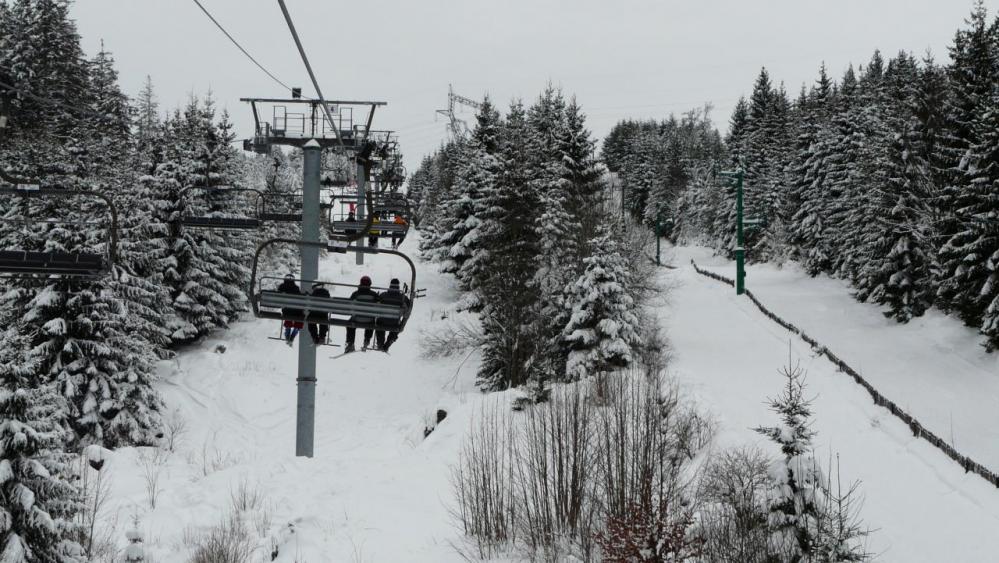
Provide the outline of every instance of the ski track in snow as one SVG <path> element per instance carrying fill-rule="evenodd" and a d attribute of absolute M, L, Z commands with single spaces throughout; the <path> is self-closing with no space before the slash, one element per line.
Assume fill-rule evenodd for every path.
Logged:
<path fill-rule="evenodd" d="M 690 257 L 730 277 L 735 267 L 702 249 L 674 248 L 677 269 L 667 274 L 675 288 L 662 317 L 675 347 L 673 369 L 684 386 L 720 418 L 719 447 L 756 443 L 772 453 L 776 450 L 751 428 L 776 423 L 776 415 L 770 411 L 765 401 L 779 393 L 782 380 L 777 371 L 791 358 L 807 370 L 807 394 L 815 397 L 813 408 L 817 456 L 824 466 L 839 453 L 843 483 L 859 480 L 865 500 L 861 517 L 874 530 L 867 549 L 879 555 L 878 561 L 911 562 L 996 562 L 999 551 L 999 491 L 976 475 L 966 474 L 958 465 L 924 441 L 916 439 L 905 425 L 874 404 L 866 392 L 822 356 L 815 356 L 806 343 L 766 318 L 747 298 L 736 296 L 732 288 L 697 274 L 689 264 Z M 902 385 L 882 390 L 904 405 L 931 404 L 940 397 L 937 387 L 947 387 L 949 375 L 969 362 L 955 362 L 948 373 L 931 369 L 949 360 L 946 355 L 930 366 L 921 364 L 926 337 L 920 329 L 876 322 L 884 319 L 876 308 L 856 302 L 836 280 L 813 280 L 792 269 L 786 273 L 766 266 L 749 270 L 748 285 L 766 305 L 825 344 L 858 369 L 876 386 L 886 386 L 880 373 L 904 373 L 931 368 L 918 376 L 922 385 Z M 953 338 L 955 350 L 974 350 L 970 336 L 952 326 L 953 319 L 932 319 L 939 331 L 964 334 L 965 340 Z M 964 412 L 968 418 L 995 418 L 994 404 L 989 412 Z M 997 453 L 984 447 L 989 435 L 981 437 L 981 455 Z M 969 363 L 976 368 L 993 358 L 977 358 Z M 839 322 L 823 320 L 822 312 L 839 317 Z M 904 366 L 881 369 L 894 362 L 904 362 Z M 969 400 L 970 408 L 982 403 Z"/>
<path fill-rule="evenodd" d="M 138 449 L 125 448 L 109 455 L 113 492 L 109 514 L 117 514 L 120 536 L 133 513 L 141 514 L 148 554 L 159 563 L 187 562 L 191 550 L 183 543 L 184 531 L 215 525 L 231 508 L 231 492 L 243 481 L 263 492 L 261 507 L 242 515 L 258 542 L 257 560 L 269 561 L 271 537 L 281 548 L 277 561 L 464 562 L 453 546 L 462 544 L 461 532 L 450 512 L 450 470 L 474 415 L 486 400 L 509 400 L 504 394 L 484 396 L 473 387 L 477 356 L 428 361 L 419 357 L 419 329 L 459 297 L 448 277 L 437 274 L 435 267 L 418 261 L 418 286 L 427 288 L 427 298 L 419 300 L 409 325 L 389 356 L 372 351 L 330 360 L 342 349 L 322 346 L 317 355 L 316 457 L 308 459 L 294 457 L 297 350 L 265 337 L 277 334 L 277 322 L 248 319 L 160 364 L 160 388 L 169 412 L 176 409 L 188 423 L 188 432 L 163 466 L 157 507 L 150 510 Z M 654 304 L 673 341 L 673 372 L 690 395 L 717 415 L 720 426 L 715 448 L 751 444 L 770 447 L 752 428 L 777 421 L 765 402 L 781 390 L 779 371 L 790 355 L 808 371 L 807 389 L 813 397 L 818 456 L 824 461 L 839 452 L 843 481 L 861 480 L 864 522 L 875 530 L 867 546 L 886 562 L 994 562 L 999 551 L 999 491 L 957 466 L 876 405 L 859 386 L 724 285 L 695 274 L 688 258 L 727 274 L 728 264 L 699 249 L 674 249 L 678 269 L 662 271 L 672 295 Z M 927 344 L 919 339 L 897 349 L 920 330 L 876 322 L 879 311 L 855 302 L 836 280 L 811 280 L 796 272 L 752 268 L 748 283 L 769 306 L 824 342 L 878 385 L 883 385 L 874 370 L 897 359 L 884 357 L 888 349 L 906 355 Z M 357 267 L 352 256 L 329 256 L 321 263 L 321 279 L 354 282 L 363 272 L 383 286 L 391 276 L 405 279 L 406 267 L 388 257 L 366 257 L 369 265 Z M 948 338 L 949 357 L 962 358 L 977 342 L 949 319 L 931 319 Z M 908 395 L 883 389 L 902 405 L 919 405 L 942 396 L 935 388 L 908 385 Z M 986 370 L 990 357 L 967 356 L 973 359 L 949 364 L 954 370 Z M 427 440 L 422 431 L 439 407 L 448 411 L 447 418 Z M 831 311 L 842 317 L 837 325 L 823 327 L 821 314 Z M 881 351 L 873 357 L 856 352 L 853 343 Z M 416 257 L 416 237 L 409 237 L 403 250 Z M 918 354 L 895 373 L 920 367 Z M 332 341 L 342 345 L 344 329 L 332 328 Z M 999 456 L 986 447 L 986 435 L 975 454 Z M 957 433 L 959 447 L 972 443 L 973 435 Z M 271 517 L 269 527 L 258 522 L 264 512 Z M 213 352 L 219 343 L 227 346 L 225 354 Z"/>

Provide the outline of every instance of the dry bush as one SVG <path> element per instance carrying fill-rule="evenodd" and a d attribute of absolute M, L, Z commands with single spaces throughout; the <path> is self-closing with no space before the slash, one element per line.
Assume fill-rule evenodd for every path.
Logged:
<path fill-rule="evenodd" d="M 222 519 L 220 523 L 207 530 L 200 531 L 189 528 L 184 532 L 184 543 L 194 550 L 189 563 L 249 563 L 254 551 L 254 541 L 242 520 L 237 515 L 233 514 Z"/>
<path fill-rule="evenodd" d="M 742 448 L 723 452 L 715 457 L 709 466 L 702 484 L 702 505 L 699 512 L 699 536 L 705 541 L 702 559 L 705 563 L 718 563 L 734 561 L 743 561 L 750 563 L 787 560 L 786 547 L 774 539 L 768 525 L 773 482 L 768 473 L 771 460 L 757 448 Z"/>
<path fill-rule="evenodd" d="M 116 560 L 120 552 L 115 539 L 117 535 L 117 515 L 107 513 L 107 505 L 111 496 L 112 481 L 110 471 L 103 458 L 92 462 L 86 449 L 79 457 L 74 476 L 82 502 L 82 510 L 76 514 L 76 539 L 82 547 L 89 561 L 110 563 Z"/>
<path fill-rule="evenodd" d="M 162 490 L 160 484 L 161 476 L 169 457 L 169 453 L 165 450 L 153 447 L 140 449 L 138 458 L 142 469 L 142 475 L 144 482 L 150 508 L 155 509 L 157 500 Z"/>
<path fill-rule="evenodd" d="M 480 558 L 492 557 L 498 548 L 514 541 L 516 537 L 513 468 L 515 437 L 511 414 L 496 401 L 483 407 L 460 453 L 458 465 L 453 469 L 452 482 L 458 502 L 458 507 L 455 515 L 462 523 L 465 534 L 475 538 Z"/>
<path fill-rule="evenodd" d="M 231 506 L 234 512 L 239 513 L 257 509 L 263 504 L 265 495 L 258 484 L 250 484 L 246 478 L 241 478 L 234 489 L 230 487 L 230 494 Z"/>
<path fill-rule="evenodd" d="M 187 420 L 181 416 L 179 410 L 174 410 L 164 422 L 164 435 L 162 439 L 162 445 L 168 452 L 175 452 L 177 448 L 184 439 L 188 431 L 188 427 Z"/>
<path fill-rule="evenodd" d="M 647 524 L 672 533 L 681 515 L 690 515 L 688 485 L 695 445 L 707 443 L 712 431 L 704 416 L 683 405 L 675 388 L 635 372 L 610 374 L 602 383 L 604 395 L 599 403 L 591 398 L 597 386 L 584 383 L 554 388 L 550 402 L 531 406 L 521 414 L 508 413 L 497 402 L 485 407 L 464 447 L 454 481 L 459 508 L 457 513 L 466 533 L 477 540 L 481 557 L 489 557 L 513 545 L 525 548 L 533 560 L 555 561 L 571 558 L 591 562 L 601 557 L 594 540 L 610 526 Z M 636 514 L 659 516 L 636 520 Z"/>
<path fill-rule="evenodd" d="M 189 459 L 189 461 L 196 462 L 200 467 L 201 472 L 203 476 L 207 476 L 215 472 L 223 470 L 238 464 L 240 461 L 239 457 L 219 449 L 215 444 L 215 434 L 210 440 L 206 438 L 200 451 L 200 455 L 197 460 Z"/>
<path fill-rule="evenodd" d="M 434 323 L 421 330 L 420 336 L 421 350 L 422 357 L 429 359 L 448 357 L 481 346 L 484 339 L 481 326 L 475 317 L 465 314 L 457 314 Z"/>
<path fill-rule="evenodd" d="M 545 560 L 557 560 L 563 551 L 576 540 L 584 553 L 590 553 L 595 504 L 591 500 L 594 484 L 597 478 L 594 462 L 598 460 L 597 442 L 593 437 L 593 407 L 581 385 L 559 387 L 552 392 L 550 403 L 527 409 L 514 453 L 514 468 L 517 504 L 517 527 L 523 542 L 533 553 L 542 555 Z"/>

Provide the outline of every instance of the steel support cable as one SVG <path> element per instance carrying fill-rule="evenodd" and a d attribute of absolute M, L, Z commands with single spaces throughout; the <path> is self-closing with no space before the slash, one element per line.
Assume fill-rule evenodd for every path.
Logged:
<path fill-rule="evenodd" d="M 216 19 L 204 6 L 199 0 L 192 0 L 212 22 L 244 55 L 269 77 L 288 91 L 292 91 L 289 86 L 279 79 L 252 56 Z"/>
<path fill-rule="evenodd" d="M 334 130 L 337 140 L 341 147 L 345 147 L 340 132 L 339 127 L 334 125 L 335 121 L 326 102 L 300 39 L 284 0 L 278 0 L 279 4 L 307 71 L 309 75 L 321 106 L 326 116 Z"/>

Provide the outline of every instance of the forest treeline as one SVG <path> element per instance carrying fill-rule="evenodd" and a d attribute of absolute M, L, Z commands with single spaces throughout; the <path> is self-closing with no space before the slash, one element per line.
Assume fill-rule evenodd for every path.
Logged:
<path fill-rule="evenodd" d="M 94 279 L 39 276 L 0 280 L 0 472 L 0 539 L 5 561 L 83 561 L 87 555 L 76 541 L 83 533 L 74 517 L 82 507 L 67 458 L 89 444 L 111 447 L 155 444 L 161 432 L 164 406 L 152 385 L 157 360 L 171 356 L 174 349 L 227 325 L 248 309 L 246 290 L 256 237 L 279 236 L 276 227 L 255 234 L 179 229 L 178 219 L 186 213 L 245 213 L 252 201 L 242 197 L 211 197 L 186 188 L 250 187 L 287 192 L 298 182 L 297 163 L 283 156 L 247 158 L 232 145 L 234 134 L 228 113 L 218 110 L 211 96 L 192 97 L 184 107 L 162 113 L 150 80 L 134 100 L 122 93 L 112 54 L 105 50 L 86 58 L 66 0 L 0 1 L 0 80 L 7 126 L 0 130 L 0 165 L 8 175 L 37 182 L 43 188 L 96 191 L 111 197 L 119 213 L 117 256 L 110 276 Z M 107 252 L 111 215 L 97 197 L 43 198 L 3 195 L 0 204 L 0 248 L 53 252 Z"/>
<path fill-rule="evenodd" d="M 605 141 L 602 154 L 607 166 L 621 177 L 630 214 L 650 225 L 661 217 L 674 239 L 705 244 L 728 254 L 735 249 L 735 190 L 715 173 L 721 169 L 744 168 L 748 258 L 753 261 L 798 260 L 810 275 L 827 274 L 851 281 L 858 300 L 884 305 L 887 315 L 905 323 L 934 306 L 981 330 L 990 351 L 999 346 L 999 204 L 999 89 L 999 21 L 991 19 L 980 1 L 949 47 L 950 63 L 941 65 L 928 54 L 919 58 L 904 51 L 887 60 L 877 51 L 865 65 L 848 68 L 839 81 L 829 76 L 823 64 L 815 82 L 792 97 L 762 69 L 749 98 L 740 100 L 733 113 L 724 143 L 712 135 L 701 111 L 665 121 L 623 121 L 614 128 Z M 690 134 L 700 123 L 701 134 Z"/>
<path fill-rule="evenodd" d="M 631 365 L 640 346 L 638 332 L 647 280 L 630 264 L 637 262 L 616 214 L 607 213 L 601 172 L 581 108 L 559 90 L 548 87 L 530 107 L 513 101 L 504 117 L 486 97 L 469 138 L 450 141 L 425 159 L 409 179 L 408 191 L 421 231 L 421 253 L 455 276 L 466 295 L 461 306 L 479 313 L 483 358 L 479 372 L 480 383 L 487 389 L 504 389 L 530 383 L 536 397 L 551 382 L 574 380 Z"/>

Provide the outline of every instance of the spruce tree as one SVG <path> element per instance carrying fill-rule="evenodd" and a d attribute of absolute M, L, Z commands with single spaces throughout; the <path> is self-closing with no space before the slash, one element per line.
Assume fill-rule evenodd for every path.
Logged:
<path fill-rule="evenodd" d="M 818 527 L 820 518 L 819 503 L 821 495 L 822 475 L 812 453 L 815 432 L 810 428 L 812 414 L 810 401 L 805 397 L 804 375 L 800 367 L 789 365 L 781 370 L 786 384 L 779 396 L 770 400 L 770 407 L 782 420 L 778 426 L 756 428 L 757 432 L 767 437 L 779 447 L 782 457 L 770 468 L 770 474 L 777 481 L 775 495 L 770 501 L 770 525 L 782 535 L 781 540 L 792 548 L 801 559 L 792 560 L 809 560 L 815 553 L 819 538 Z"/>
<path fill-rule="evenodd" d="M 585 271 L 567 290 L 567 305 L 571 307 L 570 319 L 563 331 L 563 336 L 570 349 L 566 370 L 569 380 L 577 380 L 606 373 L 614 369 L 626 367 L 633 361 L 632 350 L 639 344 L 638 323 L 634 301 L 628 292 L 629 278 L 629 267 L 627 253 L 615 237 L 615 231 L 621 231 L 621 225 L 609 223 L 601 225 L 595 238 L 590 241 L 589 256 L 584 259 Z"/>
<path fill-rule="evenodd" d="M 61 453 L 63 446 L 63 401 L 47 387 L 36 387 L 37 366 L 22 353 L 29 345 L 14 319 L 8 315 L 7 329 L 0 333 L 0 560 L 12 563 L 32 563 L 38 561 L 69 563 L 86 561 L 83 550 L 73 539 L 78 534 L 73 518 L 82 508 L 79 493 L 70 482 L 66 455 Z"/>
<path fill-rule="evenodd" d="M 481 316 L 483 335 L 482 359 L 478 374 L 480 382 L 485 389 L 502 389 L 524 385 L 534 376 L 533 360 L 537 343 L 534 337 L 533 311 L 539 298 L 538 288 L 533 284 L 539 245 L 536 219 L 540 204 L 539 194 L 532 188 L 525 164 L 530 157 L 530 150 L 524 141 L 529 134 L 526 113 L 521 102 L 514 102 L 510 107 L 500 138 L 501 170 L 496 188 L 487 201 L 486 226 L 486 244 L 490 249 L 484 271 L 486 275 L 480 291 L 483 301 Z"/>

